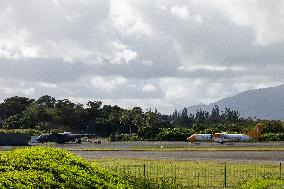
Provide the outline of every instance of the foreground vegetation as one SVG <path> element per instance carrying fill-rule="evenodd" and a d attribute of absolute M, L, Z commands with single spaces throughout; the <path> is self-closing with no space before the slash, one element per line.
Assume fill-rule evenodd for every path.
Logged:
<path fill-rule="evenodd" d="M 281 164 L 273 163 L 269 163 L 227 162 L 228 163 L 205 161 L 186 161 L 154 160 L 132 159 L 97 159 L 90 162 L 62 149 L 47 147 L 31 147 L 29 148 L 21 148 L 7 152 L 0 152 L 0 188 L 112 188 L 129 189 L 133 188 L 148 189 L 199 188 L 223 188 L 227 187 L 234 188 L 283 188 L 284 184 L 282 180 L 283 176 L 283 169 Z"/>
<path fill-rule="evenodd" d="M 0 188 L 129 188 L 129 183 L 116 175 L 106 171 L 95 164 L 91 164 L 87 161 L 80 158 L 66 151 L 54 148 L 46 147 L 35 147 L 31 148 L 24 148 L 15 150 L 8 152 L 2 152 L 0 156 Z"/>
<path fill-rule="evenodd" d="M 263 125 L 264 129 L 260 140 L 265 141 L 279 141 L 284 140 L 284 122 L 279 121 L 257 120 L 249 118 L 242 118 L 238 112 L 227 108 L 224 110 L 219 110 L 218 106 L 214 107 L 211 112 L 197 110 L 196 114 L 188 114 L 186 107 L 180 112 L 174 111 L 173 115 L 163 115 L 156 110 L 150 110 L 144 111 L 139 107 L 135 107 L 131 109 L 124 109 L 116 105 L 105 105 L 100 101 L 90 101 L 86 104 L 74 103 L 67 99 L 57 100 L 51 96 L 45 95 L 36 100 L 18 96 L 7 98 L 0 105 L 0 132 L 9 132 L 16 129 L 18 133 L 24 131 L 30 134 L 35 134 L 47 132 L 56 132 L 69 131 L 79 133 L 94 133 L 99 136 L 106 137 L 111 141 L 152 140 L 185 141 L 187 137 L 194 133 L 214 133 L 218 132 L 241 133 L 246 133 L 251 130 L 259 123 Z"/>
<path fill-rule="evenodd" d="M 219 188 L 227 187 L 234 188 L 280 188 L 280 184 L 283 189 L 283 181 L 279 181 L 284 177 L 282 167 L 280 169 L 280 164 L 274 163 L 267 164 L 259 163 L 238 162 L 238 163 L 233 162 L 221 163 L 223 162 L 200 161 L 183 161 L 161 160 L 126 159 L 96 159 L 95 161 L 108 169 L 113 170 L 121 174 L 134 175 L 141 178 L 146 177 L 146 178 L 159 179 L 163 178 L 167 180 L 170 180 L 180 188 L 210 188 L 208 187 Z"/>
<path fill-rule="evenodd" d="M 170 182 L 164 181 L 157 182 L 146 178 L 142 179 L 129 175 L 122 178 L 115 173 L 104 169 L 96 163 L 92 163 L 64 150 L 50 147 L 33 147 L 29 148 L 22 148 L 7 152 L 0 152 L 0 188 L 77 188 L 83 188 L 85 189 L 90 188 L 94 189 L 98 188 L 105 189 L 118 188 L 116 189 L 147 188 L 161 188 L 175 188 Z"/>

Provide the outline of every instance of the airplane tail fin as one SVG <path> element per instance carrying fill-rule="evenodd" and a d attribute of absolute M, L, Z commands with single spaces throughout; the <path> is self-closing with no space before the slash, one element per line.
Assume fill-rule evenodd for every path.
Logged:
<path fill-rule="evenodd" d="M 264 125 L 260 123 L 258 123 L 254 129 L 252 131 L 248 132 L 248 135 L 254 139 L 259 139 L 259 138 L 261 135 L 261 133 L 264 127 Z"/>

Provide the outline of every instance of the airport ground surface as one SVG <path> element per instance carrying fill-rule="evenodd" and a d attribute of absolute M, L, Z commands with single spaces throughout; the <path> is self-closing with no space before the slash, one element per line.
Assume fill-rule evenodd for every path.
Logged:
<path fill-rule="evenodd" d="M 44 145 L 59 147 L 70 151 L 82 157 L 89 159 L 110 158 L 153 159 L 186 160 L 198 160 L 221 161 L 254 161 L 277 162 L 284 162 L 284 142 L 262 143 L 227 143 L 223 144 L 215 143 L 201 143 L 193 144 L 186 142 L 110 142 L 102 141 L 101 144 L 85 142 L 81 144 L 70 143 L 64 144 L 48 143 Z M 33 145 L 42 145 L 40 144 L 30 144 Z"/>

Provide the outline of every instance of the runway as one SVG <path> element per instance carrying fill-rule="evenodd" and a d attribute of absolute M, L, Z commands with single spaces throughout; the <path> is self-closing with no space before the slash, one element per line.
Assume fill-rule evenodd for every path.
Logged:
<path fill-rule="evenodd" d="M 72 151 L 76 154 L 80 156 L 88 159 L 107 158 L 120 158 L 143 159 L 157 159 L 180 160 L 184 160 L 182 161 L 191 160 L 204 160 L 225 161 L 255 161 L 284 162 L 284 151 L 272 151 L 268 152 L 250 151 L 214 151 L 210 152 L 206 151 Z"/>
<path fill-rule="evenodd" d="M 284 142 L 262 143 L 229 143 L 225 144 L 213 143 L 201 143 L 193 144 L 186 142 L 123 142 L 107 142 L 103 141 L 102 144 L 87 143 L 77 144 L 61 144 L 49 143 L 45 145 L 62 148 L 70 151 L 86 159 L 110 158 L 153 159 L 163 159 L 187 161 L 192 160 L 233 161 L 254 161 L 277 162 L 284 162 L 284 150 L 259 151 L 235 150 L 230 151 L 230 148 L 235 148 L 239 147 L 243 149 L 247 148 L 255 147 L 256 149 L 264 147 L 268 149 L 273 148 L 284 147 Z M 159 149 L 159 147 L 163 147 L 164 149 L 173 148 L 180 148 L 181 150 L 153 150 L 154 147 Z M 191 147 L 195 149 L 207 147 L 205 151 L 195 150 L 183 150 L 182 149 Z M 133 150 L 133 148 L 140 148 L 144 150 Z M 224 148 L 227 150 L 218 150 L 218 148 Z M 211 146 L 215 151 L 210 151 Z M 151 148 L 152 150 L 147 150 L 147 148 Z"/>

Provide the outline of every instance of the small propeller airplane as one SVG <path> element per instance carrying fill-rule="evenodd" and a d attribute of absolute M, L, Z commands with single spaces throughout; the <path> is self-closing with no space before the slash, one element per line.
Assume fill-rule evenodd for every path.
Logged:
<path fill-rule="evenodd" d="M 187 138 L 187 142 L 188 141 L 192 143 L 197 142 L 218 142 L 222 144 L 226 142 L 234 142 L 247 141 L 251 141 L 254 139 L 258 139 L 260 136 L 263 129 L 263 125 L 261 124 L 257 124 L 255 128 L 247 134 L 232 134 L 224 133 L 206 134 L 194 134 Z"/>
<path fill-rule="evenodd" d="M 41 135 L 36 139 L 38 143 L 55 142 L 61 144 L 68 142 L 72 142 L 81 143 L 81 138 L 86 137 L 94 137 L 94 135 L 90 134 L 72 134 L 69 132 L 65 132 L 63 133 L 54 133 Z"/>

